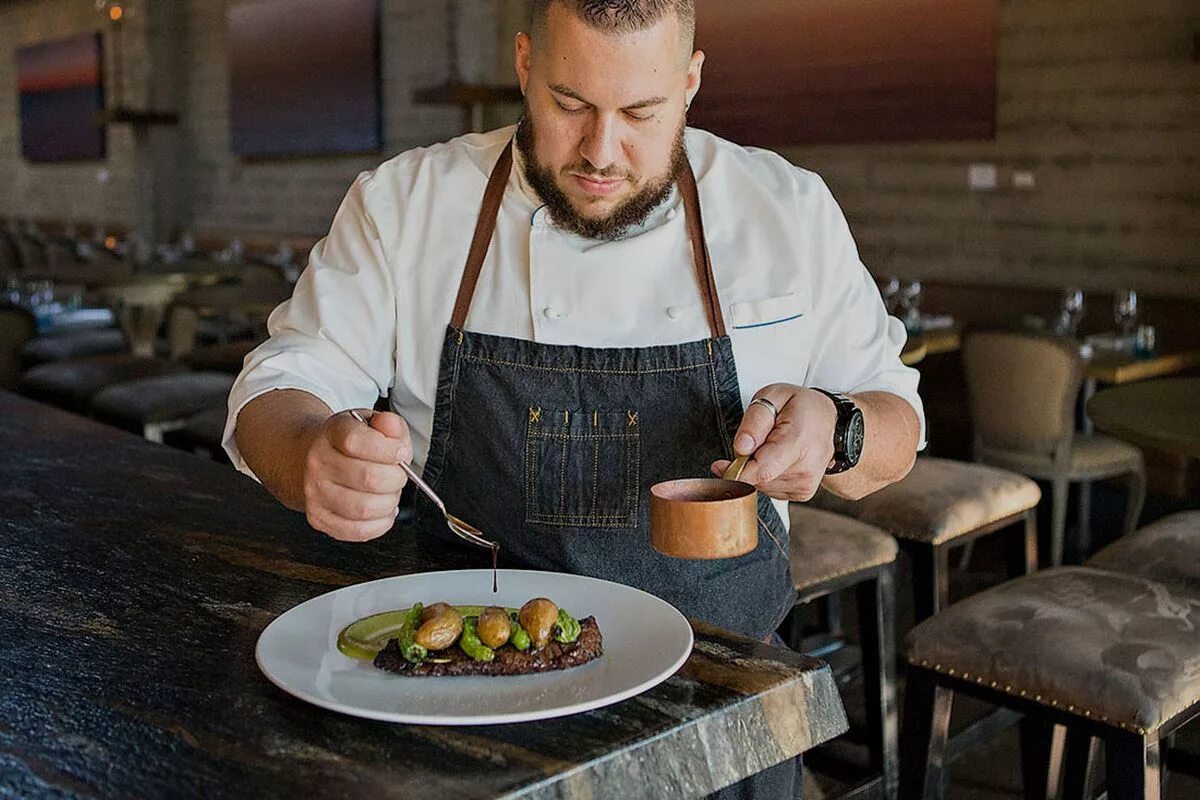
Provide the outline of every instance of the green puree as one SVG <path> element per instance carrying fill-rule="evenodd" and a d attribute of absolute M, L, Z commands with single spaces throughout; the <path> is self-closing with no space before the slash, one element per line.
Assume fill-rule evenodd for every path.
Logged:
<path fill-rule="evenodd" d="M 405 609 L 379 613 L 356 621 L 345 628 L 339 633 L 337 645 L 340 652 L 349 657 L 364 660 L 372 660 L 389 640 L 398 636 L 410 609 Z M 454 606 L 463 617 L 477 617 L 482 614 L 485 606 Z M 517 613 L 518 609 L 506 608 L 511 615 Z"/>
<path fill-rule="evenodd" d="M 337 648 L 346 656 L 361 660 L 371 660 L 393 639 L 398 639 L 405 658 L 420 663 L 427 655 L 425 649 L 411 641 L 419 622 L 422 606 L 417 604 L 410 608 L 384 612 L 360 619 L 345 627 L 338 635 Z M 491 661 L 494 653 L 478 641 L 474 626 L 476 620 L 485 611 L 485 606 L 453 606 L 464 619 L 464 631 L 458 643 L 461 649 L 476 660 Z M 563 643 L 575 642 L 580 633 L 580 623 L 560 608 L 559 619 L 553 635 L 556 640 Z M 513 625 L 509 644 L 522 652 L 530 646 L 529 636 L 518 622 L 519 610 L 514 608 L 505 608 Z"/>

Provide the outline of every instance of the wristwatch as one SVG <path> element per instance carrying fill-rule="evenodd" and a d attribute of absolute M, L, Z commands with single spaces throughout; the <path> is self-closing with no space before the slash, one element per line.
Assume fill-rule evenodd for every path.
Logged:
<path fill-rule="evenodd" d="M 813 387 L 817 391 L 829 397 L 834 403 L 837 413 L 837 420 L 834 431 L 834 456 L 826 470 L 826 474 L 837 474 L 848 470 L 857 465 L 861 456 L 864 442 L 864 419 L 861 411 L 850 397 Z"/>

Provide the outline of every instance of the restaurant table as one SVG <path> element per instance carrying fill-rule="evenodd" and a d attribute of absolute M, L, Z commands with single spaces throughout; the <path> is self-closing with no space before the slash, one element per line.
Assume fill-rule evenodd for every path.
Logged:
<path fill-rule="evenodd" d="M 901 353 L 901 360 L 905 365 L 914 366 L 929 356 L 953 352 L 961 348 L 961 331 L 956 326 L 923 331 L 919 333 L 910 335 Z"/>
<path fill-rule="evenodd" d="M 958 351 L 961 346 L 961 330 L 957 327 L 949 327 L 923 331 L 915 337 L 925 346 L 927 355 L 935 355 Z"/>
<path fill-rule="evenodd" d="M 1082 428 L 1085 433 L 1092 433 L 1095 428 L 1090 412 L 1091 400 L 1096 394 L 1100 384 L 1118 386 L 1176 374 L 1200 366 L 1200 348 L 1157 353 L 1151 356 L 1138 357 L 1128 353 L 1095 352 L 1086 360 L 1084 368 L 1084 379 L 1080 401 L 1084 412 L 1082 416 Z M 1081 482 L 1078 497 L 1078 521 L 1080 553 L 1085 556 L 1091 551 L 1090 513 L 1091 509 L 1091 486 L 1089 482 Z"/>
<path fill-rule="evenodd" d="M 1152 380 L 1105 389 L 1094 395 L 1088 403 L 1087 412 L 1096 427 L 1109 434 L 1135 444 L 1194 458 L 1200 458 L 1200 378 L 1171 378 Z"/>
<path fill-rule="evenodd" d="M 282 508 L 254 482 L 229 468 L 0 391 L 0 628 L 0 797 L 101 796 L 307 797 L 534 798 L 700 797 L 837 736 L 847 728 L 844 710 L 827 664 L 696 623 L 694 652 L 676 675 L 635 698 L 590 712 L 533 723 L 462 728 L 386 724 L 333 713 L 295 699 L 271 685 L 256 667 L 254 649 L 259 634 L 278 614 L 312 597 L 360 581 L 407 573 L 481 566 L 479 553 L 441 544 L 403 528 L 369 544 L 340 544 L 308 528 L 302 515 Z"/>
<path fill-rule="evenodd" d="M 243 266 L 204 259 L 192 259 L 170 264 L 154 264 L 145 266 L 127 276 L 109 277 L 98 281 L 93 288 L 114 306 L 119 321 L 135 356 L 149 357 L 154 355 L 155 339 L 165 317 L 167 309 L 176 296 L 194 287 L 210 286 L 219 281 L 232 279 Z"/>

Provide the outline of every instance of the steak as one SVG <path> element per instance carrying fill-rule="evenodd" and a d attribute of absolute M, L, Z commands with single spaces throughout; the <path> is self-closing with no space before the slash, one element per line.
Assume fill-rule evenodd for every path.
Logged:
<path fill-rule="evenodd" d="M 580 634 L 574 643 L 564 644 L 552 640 L 539 651 L 529 650 L 522 652 L 509 645 L 496 649 L 494 661 L 488 662 L 475 661 L 456 646 L 429 654 L 443 664 L 428 659 L 418 665 L 404 659 L 396 639 L 390 640 L 374 659 L 374 665 L 378 668 L 401 675 L 418 677 L 465 676 L 485 675 L 489 676 L 519 675 L 566 669 L 582 665 L 603 655 L 602 636 L 593 616 L 580 620 Z"/>

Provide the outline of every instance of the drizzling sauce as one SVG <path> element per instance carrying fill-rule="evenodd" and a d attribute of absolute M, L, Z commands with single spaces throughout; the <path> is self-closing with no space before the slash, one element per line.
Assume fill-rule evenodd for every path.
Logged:
<path fill-rule="evenodd" d="M 498 584 L 497 580 L 498 572 L 498 559 L 499 543 L 493 543 L 492 548 L 493 574 L 493 593 L 498 593 Z"/>

